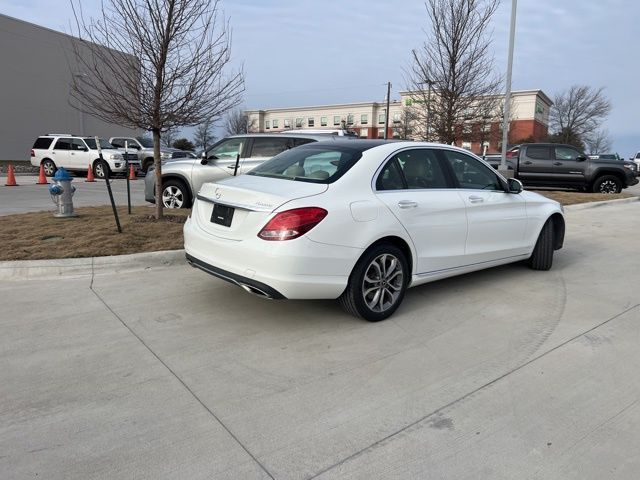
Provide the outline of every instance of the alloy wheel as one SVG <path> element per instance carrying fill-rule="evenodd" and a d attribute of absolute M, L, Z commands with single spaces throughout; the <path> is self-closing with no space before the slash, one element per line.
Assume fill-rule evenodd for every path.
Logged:
<path fill-rule="evenodd" d="M 178 187 L 171 185 L 173 186 L 168 186 L 163 190 L 162 199 L 164 207 L 169 208 L 182 208 L 184 201 L 184 196 L 182 191 Z"/>
<path fill-rule="evenodd" d="M 55 172 L 55 167 L 53 163 L 49 161 L 45 161 L 43 164 L 43 169 L 46 176 L 53 176 Z"/>
<path fill-rule="evenodd" d="M 599 189 L 601 194 L 602 193 L 609 194 L 614 194 L 618 192 L 618 187 L 615 181 L 611 180 L 606 180 L 601 183 L 601 184 Z"/>
<path fill-rule="evenodd" d="M 396 303 L 402 292 L 404 279 L 402 265 L 398 258 L 391 254 L 386 253 L 378 256 L 370 263 L 365 272 L 362 285 L 362 290 L 363 298 L 368 308 L 375 312 L 383 312 L 393 307 Z"/>

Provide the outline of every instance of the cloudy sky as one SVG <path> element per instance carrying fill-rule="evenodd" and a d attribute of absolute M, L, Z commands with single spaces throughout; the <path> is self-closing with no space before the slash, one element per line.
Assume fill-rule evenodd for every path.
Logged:
<path fill-rule="evenodd" d="M 421 46 L 427 24 L 424 3 L 419 0 L 388 1 L 384 0 L 225 0 L 222 5 L 233 30 L 232 54 L 236 65 L 243 65 L 246 77 L 245 108 L 267 108 L 365 101 L 383 101 L 387 81 L 393 82 L 392 98 L 399 98 L 397 92 L 405 88 L 403 71 L 408 65 L 411 49 Z M 575 83 L 604 88 L 614 107 L 606 125 L 614 141 L 614 150 L 627 157 L 640 148 L 640 70 L 637 25 L 640 14 L 640 2 L 634 0 L 519 0 L 518 5 L 513 77 L 513 89 L 541 89 L 551 97 Z M 0 0 L 0 13 L 65 32 L 70 32 L 71 11 L 66 0 Z M 505 72 L 511 1 L 504 0 L 493 20 L 493 46 L 497 68 Z M 82 0 L 86 15 L 95 14 L 99 6 L 98 0 Z"/>

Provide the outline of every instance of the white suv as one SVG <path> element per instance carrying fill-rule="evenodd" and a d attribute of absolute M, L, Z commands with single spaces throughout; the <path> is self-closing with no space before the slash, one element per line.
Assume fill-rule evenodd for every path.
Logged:
<path fill-rule="evenodd" d="M 86 172 L 92 167 L 94 175 L 100 179 L 112 173 L 126 173 L 125 154 L 117 149 L 106 140 L 100 139 L 100 147 L 103 151 L 103 157 L 107 164 L 106 171 L 100 162 L 95 137 L 80 137 L 67 134 L 48 134 L 37 138 L 31 150 L 31 164 L 36 167 L 43 166 L 45 175 L 52 176 L 59 166 L 71 171 Z M 139 170 L 139 162 L 136 153 L 128 154 L 128 162 L 134 165 L 134 169 Z"/>

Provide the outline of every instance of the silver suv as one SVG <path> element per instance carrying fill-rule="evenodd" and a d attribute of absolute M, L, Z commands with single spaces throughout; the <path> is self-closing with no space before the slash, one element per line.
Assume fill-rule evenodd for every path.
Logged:
<path fill-rule="evenodd" d="M 149 167 L 153 165 L 154 161 L 153 140 L 145 137 L 110 137 L 109 142 L 123 151 L 126 141 L 128 151 L 132 151 L 137 153 L 137 157 L 140 162 L 142 171 L 147 172 Z M 189 152 L 173 148 L 161 147 L 160 151 L 161 155 L 161 160 L 167 160 L 185 158 L 189 157 Z"/>
<path fill-rule="evenodd" d="M 203 183 L 217 181 L 233 175 L 238 164 L 237 174 L 243 174 L 281 152 L 304 144 L 319 141 L 334 141 L 339 138 L 345 138 L 332 135 L 302 134 L 287 135 L 283 134 L 247 134 L 228 137 L 221 140 L 212 146 L 201 159 L 195 159 L 173 160 L 162 165 L 163 190 L 161 196 L 164 208 L 191 208 L 194 197 L 200 189 Z M 155 171 L 152 166 L 147 172 L 145 179 L 145 200 L 151 203 L 155 203 Z"/>
<path fill-rule="evenodd" d="M 99 139 L 103 157 L 106 162 L 106 169 L 100 161 L 95 137 L 80 137 L 69 134 L 48 134 L 37 138 L 31 150 L 31 165 L 38 167 L 42 165 L 46 176 L 53 176 L 58 168 L 63 167 L 70 171 L 87 172 L 90 167 L 96 177 L 102 178 L 113 173 L 126 173 L 125 154 L 103 139 Z M 127 158 L 137 171 L 139 165 L 137 155 L 132 153 Z"/>

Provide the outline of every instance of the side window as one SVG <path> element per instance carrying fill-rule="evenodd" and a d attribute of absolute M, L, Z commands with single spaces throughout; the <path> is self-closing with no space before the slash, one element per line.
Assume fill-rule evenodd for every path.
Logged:
<path fill-rule="evenodd" d="M 218 159 L 235 159 L 239 153 L 241 153 L 244 144 L 245 138 L 234 138 L 224 141 L 218 145 L 213 147 L 207 154 L 208 157 L 214 157 Z"/>
<path fill-rule="evenodd" d="M 54 149 L 59 150 L 71 150 L 71 144 L 73 140 L 74 139 L 68 138 L 59 138 L 56 143 L 54 147 Z"/>
<path fill-rule="evenodd" d="M 40 137 L 35 142 L 32 148 L 35 149 L 48 149 L 51 144 L 53 140 L 52 138 Z"/>
<path fill-rule="evenodd" d="M 443 171 L 434 151 L 426 149 L 416 149 L 402 152 L 395 156 L 403 173 L 408 189 L 428 189 L 447 188 L 447 182 Z"/>
<path fill-rule="evenodd" d="M 285 137 L 255 137 L 253 143 L 251 157 L 272 157 L 291 147 L 290 146 L 291 140 Z"/>
<path fill-rule="evenodd" d="M 557 146 L 559 147 L 555 147 L 556 160 L 574 160 L 581 154 L 577 150 L 567 147 L 563 147 Z"/>
<path fill-rule="evenodd" d="M 548 160 L 550 161 L 552 159 L 551 154 L 550 147 L 546 146 L 528 146 L 526 152 L 527 157 L 534 159 Z"/>
<path fill-rule="evenodd" d="M 311 143 L 315 141 L 311 139 L 301 138 L 295 138 L 294 141 L 294 147 L 295 147 L 309 143 Z"/>
<path fill-rule="evenodd" d="M 467 189 L 472 189 L 495 190 L 503 191 L 503 188 L 497 176 L 487 167 L 472 157 L 455 151 L 443 150 L 444 156 L 451 166 L 455 176 L 458 181 L 460 188 Z"/>
<path fill-rule="evenodd" d="M 395 190 L 406 189 L 398 162 L 397 158 L 393 158 L 387 162 L 387 163 L 380 173 L 376 181 L 376 190 L 381 191 Z"/>
<path fill-rule="evenodd" d="M 119 138 L 114 138 L 110 143 L 114 146 L 118 148 L 124 148 L 124 140 Z"/>
<path fill-rule="evenodd" d="M 77 151 L 86 149 L 86 147 L 84 143 L 81 139 L 75 138 L 73 138 L 71 144 L 71 150 Z"/>

